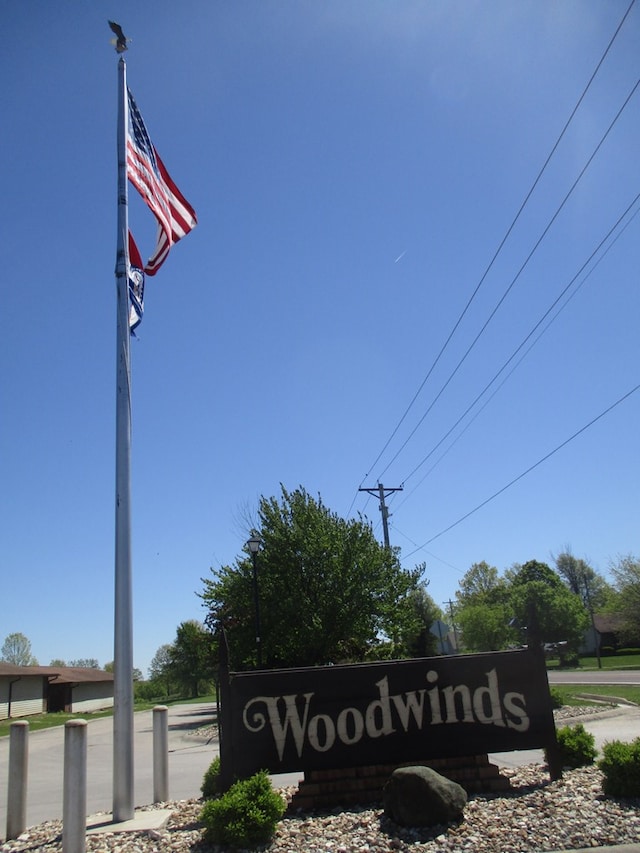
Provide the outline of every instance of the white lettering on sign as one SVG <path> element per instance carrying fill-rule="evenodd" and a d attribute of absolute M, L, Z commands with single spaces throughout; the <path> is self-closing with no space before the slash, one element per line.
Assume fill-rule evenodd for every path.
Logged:
<path fill-rule="evenodd" d="M 379 695 L 368 704 L 364 712 L 354 707 L 344 707 L 333 717 L 326 713 L 312 714 L 312 702 L 315 692 L 277 696 L 256 696 L 248 701 L 243 710 L 243 723 L 248 732 L 259 733 L 269 724 L 280 761 L 283 759 L 287 738 L 290 733 L 299 759 L 306 744 L 318 752 L 328 752 L 338 740 L 347 747 L 356 744 L 366 736 L 373 739 L 388 736 L 400 729 L 406 733 L 413 726 L 420 732 L 426 726 L 458 723 L 492 725 L 526 733 L 530 725 L 524 694 L 515 692 L 500 693 L 497 673 L 495 668 L 486 673 L 487 684 L 473 689 L 464 684 L 439 688 L 437 684 L 439 676 L 435 670 L 428 670 L 426 680 L 433 687 L 390 695 L 387 676 L 375 683 Z M 425 704 L 425 693 L 429 700 Z"/>

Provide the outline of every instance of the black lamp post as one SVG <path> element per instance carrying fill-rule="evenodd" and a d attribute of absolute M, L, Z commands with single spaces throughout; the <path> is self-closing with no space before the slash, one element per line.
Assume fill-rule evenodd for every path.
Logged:
<path fill-rule="evenodd" d="M 252 536 L 246 544 L 251 554 L 253 566 L 253 589 L 254 597 L 255 619 L 256 648 L 257 662 L 257 669 L 262 669 L 262 656 L 260 620 L 257 564 L 257 556 L 262 544 L 262 540 L 256 536 Z"/>

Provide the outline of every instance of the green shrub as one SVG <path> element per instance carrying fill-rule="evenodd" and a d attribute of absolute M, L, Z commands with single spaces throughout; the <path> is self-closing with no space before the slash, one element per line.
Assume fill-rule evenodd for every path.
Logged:
<path fill-rule="evenodd" d="M 144 701 L 151 702 L 161 700 L 165 698 L 165 692 L 162 685 L 153 679 L 149 681 L 140 681 L 134 682 L 134 696 L 136 701 Z"/>
<path fill-rule="evenodd" d="M 221 793 L 220 782 L 220 758 L 216 757 L 211 763 L 204 776 L 201 788 L 203 798 L 207 799 L 212 799 L 216 797 Z"/>
<path fill-rule="evenodd" d="M 606 795 L 616 797 L 640 797 L 640 737 L 636 739 L 629 743 L 618 741 L 606 743 L 603 748 L 603 759 L 598 763 L 598 767 L 604 773 L 603 790 Z"/>
<path fill-rule="evenodd" d="M 565 703 L 564 696 L 562 692 L 557 688 L 551 686 L 550 691 L 551 703 L 554 710 L 562 707 Z"/>
<path fill-rule="evenodd" d="M 237 782 L 217 799 L 208 800 L 201 811 L 200 818 L 205 828 L 204 837 L 209 843 L 243 846 L 268 842 L 273 835 L 277 824 L 285 810 L 285 803 L 281 796 L 273 790 L 267 771 L 260 771 L 248 779 Z"/>
<path fill-rule="evenodd" d="M 557 731 L 557 740 L 561 762 L 564 767 L 576 768 L 593 764 L 597 753 L 594 736 L 587 732 L 582 724 L 579 723 L 573 726 L 565 726 Z"/>

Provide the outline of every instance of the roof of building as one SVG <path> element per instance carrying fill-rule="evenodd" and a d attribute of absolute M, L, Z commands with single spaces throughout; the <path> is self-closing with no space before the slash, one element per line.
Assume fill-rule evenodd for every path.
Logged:
<path fill-rule="evenodd" d="M 622 616 L 618 614 L 594 614 L 593 618 L 595 628 L 600 634 L 607 633 L 616 633 L 622 629 L 624 620 Z"/>
<path fill-rule="evenodd" d="M 96 668 L 45 666 L 32 666 L 22 667 L 0 661 L 0 677 L 13 677 L 18 678 L 39 676 L 47 678 L 50 682 L 61 683 L 102 682 L 113 681 L 113 674 Z"/>

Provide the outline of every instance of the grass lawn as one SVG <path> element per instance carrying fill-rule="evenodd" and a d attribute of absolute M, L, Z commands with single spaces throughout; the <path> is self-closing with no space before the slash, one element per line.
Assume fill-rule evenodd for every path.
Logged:
<path fill-rule="evenodd" d="M 585 695 L 601 697 L 605 702 L 609 697 L 613 700 L 622 699 L 640 705 L 640 685 L 597 685 L 564 684 L 560 685 L 552 685 L 554 691 L 560 694 L 565 705 L 580 705 L 599 704 L 596 702 L 579 698 Z"/>
<path fill-rule="evenodd" d="M 0 737 L 9 735 L 10 731 L 10 725 L 17 720 L 26 720 L 29 724 L 29 731 L 32 732 L 48 728 L 59 726 L 63 726 L 67 721 L 75 719 L 93 719 L 112 715 L 112 709 L 105 710 L 88 715 L 79 713 L 77 714 L 60 712 L 58 713 L 29 715 L 24 717 L 0 721 Z"/>
<path fill-rule="evenodd" d="M 633 655 L 605 656 L 601 656 L 601 670 L 640 670 L 640 654 L 631 654 Z M 582 657 L 578 667 L 567 667 L 565 671 L 575 671 L 598 670 L 598 662 L 596 657 Z M 547 667 L 554 670 L 560 668 L 558 660 L 551 659 L 547 661 Z"/>
<path fill-rule="evenodd" d="M 210 695 L 195 697 L 197 698 L 174 700 L 169 702 L 163 703 L 168 705 L 177 704 L 216 704 L 216 694 L 210 694 Z"/>

